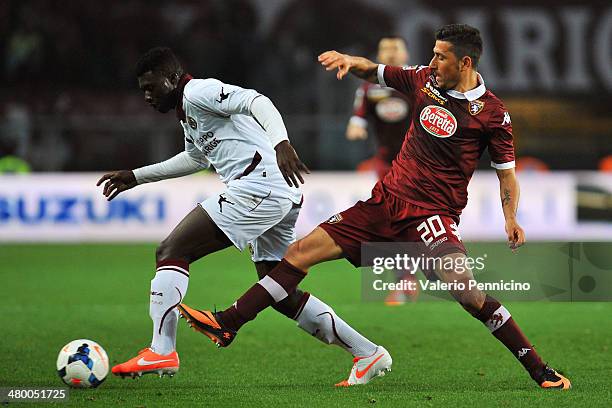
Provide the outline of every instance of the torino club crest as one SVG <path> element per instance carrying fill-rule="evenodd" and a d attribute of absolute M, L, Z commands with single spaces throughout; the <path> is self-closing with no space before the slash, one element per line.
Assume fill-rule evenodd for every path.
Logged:
<path fill-rule="evenodd" d="M 469 110 L 470 114 L 474 116 L 481 112 L 483 110 L 485 103 L 479 100 L 469 101 Z"/>

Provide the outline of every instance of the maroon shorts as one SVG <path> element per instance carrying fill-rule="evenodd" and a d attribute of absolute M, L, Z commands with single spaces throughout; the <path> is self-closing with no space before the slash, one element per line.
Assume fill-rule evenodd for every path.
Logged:
<path fill-rule="evenodd" d="M 418 250 L 431 257 L 437 257 L 456 252 L 467 253 L 458 232 L 459 217 L 435 210 L 426 209 L 407 202 L 387 192 L 384 188 L 382 182 L 378 182 L 372 191 L 372 196 L 366 201 L 359 201 L 352 207 L 332 217 L 320 225 L 342 249 L 346 259 L 356 266 L 362 266 L 362 259 L 361 255 L 362 243 L 371 242 L 397 242 L 418 243 Z"/>

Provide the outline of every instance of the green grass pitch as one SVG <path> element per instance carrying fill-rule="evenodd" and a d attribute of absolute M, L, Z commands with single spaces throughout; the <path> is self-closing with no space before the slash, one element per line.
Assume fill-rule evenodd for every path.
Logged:
<path fill-rule="evenodd" d="M 571 377 L 574 388 L 568 392 L 540 390 L 501 344 L 478 322 L 451 302 L 424 302 L 392 308 L 360 301 L 360 275 L 345 261 L 336 261 L 314 268 L 303 286 L 333 306 L 337 313 L 372 340 L 386 346 L 394 358 L 393 372 L 363 388 L 335 389 L 332 384 L 347 377 L 352 361 L 343 350 L 319 343 L 273 310 L 267 310 L 245 327 L 229 349 L 217 349 L 207 338 L 189 329 L 181 319 L 178 336 L 181 370 L 174 378 L 145 377 L 135 380 L 109 377 L 99 389 L 70 391 L 70 401 L 57 406 L 100 407 L 122 406 L 133 407 L 337 406 L 402 407 L 410 406 L 495 407 L 548 407 L 612 406 L 611 385 L 612 303 L 511 303 L 507 305 L 545 360 Z M 0 342 L 0 386 L 62 386 L 54 368 L 58 350 L 68 341 L 83 337 L 97 341 L 107 350 L 112 364 L 124 361 L 149 344 L 151 327 L 148 311 L 149 281 L 154 275 L 153 245 L 0 245 L 0 257 L 2 338 Z M 256 273 L 247 256 L 231 248 L 193 264 L 187 302 L 195 306 L 225 308 L 255 281 Z"/>

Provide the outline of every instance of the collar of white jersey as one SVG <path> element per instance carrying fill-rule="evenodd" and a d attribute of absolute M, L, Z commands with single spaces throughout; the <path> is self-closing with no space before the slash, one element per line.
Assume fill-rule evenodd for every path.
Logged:
<path fill-rule="evenodd" d="M 478 72 L 477 75 L 479 85 L 475 88 L 463 93 L 455 90 L 447 90 L 446 92 L 448 95 L 457 99 L 466 99 L 471 102 L 481 97 L 486 91 L 485 83 L 481 75 Z"/>

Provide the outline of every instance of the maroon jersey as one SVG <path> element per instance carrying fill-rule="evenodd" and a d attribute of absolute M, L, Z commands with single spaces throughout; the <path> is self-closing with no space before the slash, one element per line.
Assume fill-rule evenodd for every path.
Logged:
<path fill-rule="evenodd" d="M 459 215 L 467 203 L 467 186 L 484 150 L 488 148 L 492 161 L 491 165 L 497 169 L 514 168 L 514 153 L 512 127 L 509 114 L 499 99 L 491 92 L 487 90 L 480 74 L 478 87 L 465 93 L 439 89 L 430 69 L 426 66 L 416 67 L 395 67 L 378 65 L 378 81 L 383 86 L 390 86 L 408 96 L 412 109 L 410 126 L 399 154 L 393 163 L 391 170 L 383 179 L 383 183 L 389 192 L 400 198 L 423 208 L 444 211 L 449 214 Z"/>
<path fill-rule="evenodd" d="M 370 120 L 371 129 L 376 136 L 380 157 L 389 163 L 395 158 L 400 150 L 409 122 L 409 97 L 394 89 L 365 82 L 356 91 L 353 114 L 350 122 L 365 127 Z"/>

